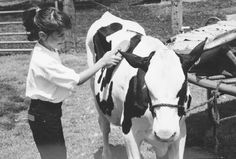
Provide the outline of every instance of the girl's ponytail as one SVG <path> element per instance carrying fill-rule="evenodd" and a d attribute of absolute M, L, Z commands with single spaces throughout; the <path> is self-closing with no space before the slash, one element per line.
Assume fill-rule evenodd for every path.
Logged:
<path fill-rule="evenodd" d="M 39 38 L 38 34 L 39 30 L 39 29 L 35 23 L 34 22 L 34 18 L 37 12 L 37 9 L 39 8 L 31 8 L 23 12 L 23 18 L 22 16 L 23 22 L 23 24 L 27 32 L 31 33 L 26 35 L 28 36 L 28 39 L 30 41 L 38 40 Z"/>
<path fill-rule="evenodd" d="M 61 31 L 64 29 L 71 29 L 71 22 L 69 16 L 62 12 L 58 10 L 53 7 L 46 7 L 39 10 L 38 8 L 32 8 L 24 12 L 23 13 L 23 24 L 25 27 L 27 32 L 30 32 L 30 34 L 28 34 L 28 40 L 32 41 L 35 40 L 39 40 L 39 34 L 38 36 L 39 31 L 43 31 L 45 34 L 49 35 L 55 31 Z"/>

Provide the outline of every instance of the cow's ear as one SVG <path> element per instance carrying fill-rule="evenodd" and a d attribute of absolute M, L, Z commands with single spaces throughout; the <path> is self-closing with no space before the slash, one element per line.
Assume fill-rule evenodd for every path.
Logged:
<path fill-rule="evenodd" d="M 122 55 L 132 67 L 137 68 L 139 68 L 145 71 L 145 73 L 148 69 L 149 64 L 152 57 L 155 53 L 155 51 L 152 52 L 148 55 L 150 56 L 145 57 L 141 57 L 137 55 L 124 52 L 120 52 Z"/>
<path fill-rule="evenodd" d="M 189 71 L 196 61 L 198 61 L 200 57 L 204 51 L 204 48 L 207 38 L 205 40 L 200 43 L 188 54 L 178 54 L 178 55 L 180 58 L 182 65 L 182 67 L 185 73 L 187 73 Z"/>

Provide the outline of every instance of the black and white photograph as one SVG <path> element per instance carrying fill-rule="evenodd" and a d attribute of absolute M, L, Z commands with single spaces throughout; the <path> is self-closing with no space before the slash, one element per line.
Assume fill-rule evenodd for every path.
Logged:
<path fill-rule="evenodd" d="M 0 0 L 0 159 L 236 159 L 236 0 Z"/>

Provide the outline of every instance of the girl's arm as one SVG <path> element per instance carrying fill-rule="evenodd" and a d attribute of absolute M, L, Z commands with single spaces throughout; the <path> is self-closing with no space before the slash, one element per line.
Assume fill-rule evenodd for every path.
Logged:
<path fill-rule="evenodd" d="M 98 61 L 91 67 L 87 69 L 81 73 L 80 74 L 80 79 L 78 85 L 82 84 L 90 78 L 99 70 L 104 67 L 110 67 L 110 66 L 118 64 L 122 58 L 121 57 L 117 55 L 118 56 L 114 55 L 117 53 L 113 51 L 109 51 L 111 52 L 108 52 Z"/>

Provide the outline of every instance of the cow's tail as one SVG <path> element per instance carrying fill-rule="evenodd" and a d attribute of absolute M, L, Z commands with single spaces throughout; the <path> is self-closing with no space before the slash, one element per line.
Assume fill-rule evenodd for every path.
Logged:
<path fill-rule="evenodd" d="M 87 64 L 89 68 L 93 66 L 95 63 L 95 53 L 94 49 L 93 38 L 92 39 L 93 35 L 91 34 L 93 34 L 91 30 L 89 30 L 87 34 L 85 43 L 86 45 L 87 62 Z M 94 76 L 90 78 L 90 86 L 93 94 L 95 97 L 94 90 L 94 82 L 95 78 Z"/>
<path fill-rule="evenodd" d="M 95 61 L 95 56 L 93 44 L 92 38 L 91 38 L 88 36 L 87 35 L 86 42 L 86 47 L 87 57 L 87 61 L 88 67 L 92 67 L 94 65 Z"/>

